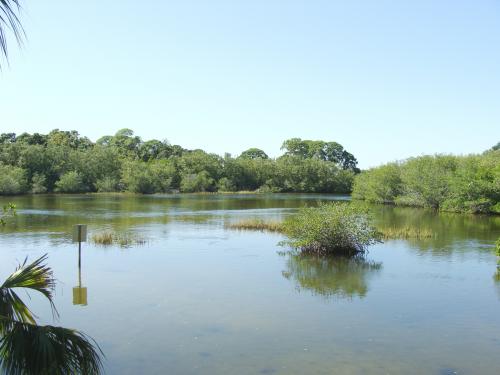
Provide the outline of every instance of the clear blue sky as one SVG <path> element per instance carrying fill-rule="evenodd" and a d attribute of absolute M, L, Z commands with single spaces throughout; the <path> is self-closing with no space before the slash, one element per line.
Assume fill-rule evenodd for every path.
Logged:
<path fill-rule="evenodd" d="M 257 146 L 273 156 L 279 155 L 282 140 L 293 137 L 338 141 L 356 156 L 362 168 L 425 153 L 470 153 L 483 151 L 500 140 L 500 0 L 494 0 L 375 0 L 245 0 L 110 1 L 26 0 L 22 17 L 28 37 L 22 51 L 11 44 L 10 66 L 0 71 L 0 132 L 47 132 L 52 129 L 77 130 L 93 140 L 127 126 L 145 139 L 165 139 L 188 148 L 202 148 L 211 152 L 239 154 L 244 149 Z"/>

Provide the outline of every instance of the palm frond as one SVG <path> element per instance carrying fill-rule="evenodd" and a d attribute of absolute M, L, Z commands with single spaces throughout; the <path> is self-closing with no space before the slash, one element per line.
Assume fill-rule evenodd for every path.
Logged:
<path fill-rule="evenodd" d="M 14 301 L 21 308 L 16 315 L 19 317 L 28 317 L 27 313 L 21 313 L 23 306 L 27 308 L 11 289 L 16 288 L 24 288 L 33 290 L 42 293 L 49 301 L 54 315 L 57 315 L 57 311 L 53 302 L 53 293 L 55 286 L 52 270 L 44 263 L 47 259 L 47 253 L 28 265 L 27 258 L 17 268 L 15 272 L 10 275 L 0 287 L 0 296 L 5 298 L 4 302 Z M 34 323 L 29 319 L 20 319 L 21 321 Z M 10 315 L 4 312 L 3 315 L 9 317 Z M 20 300 L 22 305 L 18 304 Z"/>
<path fill-rule="evenodd" d="M 90 374 L 100 374 L 103 368 L 101 356 L 104 356 L 98 345 L 93 339 L 81 332 L 61 327 L 47 326 L 39 326 L 27 323 L 13 322 L 12 327 L 0 340 L 0 368 L 6 373 L 14 375 Z"/>
<path fill-rule="evenodd" d="M 7 41 L 7 29 L 9 29 L 13 34 L 18 44 L 22 44 L 23 39 L 25 36 L 24 30 L 20 21 L 18 15 L 21 9 L 20 0 L 0 0 L 0 53 L 6 57 L 8 56 Z"/>
<path fill-rule="evenodd" d="M 27 323 L 36 324 L 35 316 L 27 306 L 13 290 L 5 288 L 0 288 L 0 317 L 5 318 L 0 321 L 0 336 L 12 327 L 8 322 L 15 321 L 19 321 Z"/>

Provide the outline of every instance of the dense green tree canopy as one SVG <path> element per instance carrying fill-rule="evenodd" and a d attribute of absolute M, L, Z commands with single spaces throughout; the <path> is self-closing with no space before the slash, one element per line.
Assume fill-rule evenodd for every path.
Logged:
<path fill-rule="evenodd" d="M 325 161 L 329 161 L 335 163 L 343 169 L 359 172 L 357 165 L 357 161 L 355 157 L 344 149 L 343 146 L 336 142 L 315 141 L 309 140 L 303 140 L 299 138 L 294 138 L 285 140 L 281 148 L 285 151 L 285 155 L 295 156 L 304 159 L 309 159 L 313 158 Z"/>
<path fill-rule="evenodd" d="M 256 159 L 258 158 L 263 159 L 267 159 L 269 158 L 267 154 L 262 150 L 257 148 L 251 148 L 247 150 L 246 150 L 240 154 L 239 158 L 246 159 Z"/>
<path fill-rule="evenodd" d="M 160 193 L 176 191 L 187 192 L 202 192 L 254 190 L 277 192 L 308 192 L 349 193 L 357 170 L 355 158 L 344 150 L 338 143 L 318 141 L 297 141 L 308 145 L 308 153 L 297 153 L 296 139 L 287 141 L 287 153 L 276 159 L 270 159 L 262 149 L 250 148 L 234 159 L 228 153 L 223 157 L 199 149 L 191 150 L 156 139 L 144 141 L 130 129 L 121 129 L 113 135 L 103 136 L 94 143 L 76 131 L 64 131 L 56 129 L 47 134 L 24 134 L 4 133 L 0 135 L 0 194 L 12 194 L 58 192 L 64 193 L 126 191 L 137 193 Z"/>
<path fill-rule="evenodd" d="M 400 163 L 390 163 L 364 172 L 356 177 L 353 193 L 353 198 L 366 200 L 371 202 L 388 203 L 408 206 L 429 207 L 446 211 L 480 213 L 493 213 L 500 214 L 500 150 L 486 152 L 481 155 L 457 156 L 446 155 L 424 156 L 408 159 Z"/>

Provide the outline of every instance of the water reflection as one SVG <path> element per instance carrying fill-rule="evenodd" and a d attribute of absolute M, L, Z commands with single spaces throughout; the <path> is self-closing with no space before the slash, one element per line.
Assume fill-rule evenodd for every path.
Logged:
<path fill-rule="evenodd" d="M 429 253 L 436 256 L 451 256 L 455 253 L 460 252 L 477 251 L 478 247 L 486 252 L 491 252 L 490 244 L 491 240 L 497 237 L 500 230 L 500 216 L 490 216 L 440 212 L 430 209 L 420 209 L 379 205 L 371 205 L 377 227 L 381 229 L 394 227 L 399 228 L 409 227 L 414 228 L 427 228 L 434 234 L 431 238 L 413 239 L 407 239 L 406 242 L 420 254 Z M 476 241 L 472 245 L 471 241 Z"/>
<path fill-rule="evenodd" d="M 85 222 L 89 224 L 89 231 L 109 229 L 119 231 L 128 231 L 132 228 L 144 228 L 159 224 L 164 228 L 173 223 L 200 224 L 222 227 L 226 221 L 239 220 L 245 217 L 279 220 L 303 206 L 314 206 L 319 202 L 334 200 L 347 200 L 347 196 L 303 194 L 206 194 L 156 195 L 150 196 L 110 194 L 92 194 L 88 195 L 34 195 L 14 197 L 0 197 L 0 205 L 11 201 L 17 205 L 18 215 L 10 221 L 9 225 L 0 228 L 0 233 L 12 235 L 12 239 L 26 236 L 34 245 L 39 241 L 49 239 L 54 246 L 69 240 L 67 229 L 69 225 Z M 447 257 L 459 252 L 468 252 L 485 244 L 489 246 L 492 240 L 496 239 L 500 230 L 500 216 L 489 216 L 443 213 L 433 210 L 377 205 L 370 205 L 377 225 L 380 229 L 398 227 L 427 228 L 435 234 L 432 238 L 410 239 L 406 242 L 419 253 L 442 257 Z M 469 241 L 478 241 L 473 245 Z M 485 247 L 485 251 L 491 251 Z"/>
<path fill-rule="evenodd" d="M 288 258 L 286 264 L 286 270 L 282 271 L 283 276 L 289 280 L 294 281 L 299 291 L 311 291 L 314 295 L 318 295 L 329 298 L 332 297 L 347 298 L 349 299 L 355 297 L 363 298 L 368 292 L 368 285 L 370 278 L 381 270 L 383 264 L 368 260 L 361 256 L 352 258 L 338 257 L 322 257 L 309 255 L 305 255 L 292 253 L 288 254 Z"/>
<path fill-rule="evenodd" d="M 73 287 L 73 305 L 87 306 L 87 288 L 82 286 L 81 257 L 81 244 L 79 244 L 78 251 L 78 286 Z"/>
<path fill-rule="evenodd" d="M 495 285 L 496 286 L 499 297 L 500 297 L 500 259 L 497 263 L 497 267 L 496 271 L 493 276 L 493 278 Z"/>

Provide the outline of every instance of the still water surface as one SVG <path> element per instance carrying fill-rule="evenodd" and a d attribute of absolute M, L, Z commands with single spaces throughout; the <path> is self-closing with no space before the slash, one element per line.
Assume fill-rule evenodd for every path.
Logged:
<path fill-rule="evenodd" d="M 250 217 L 279 219 L 306 205 L 314 205 L 320 200 L 349 199 L 345 197 L 322 195 L 181 195 L 167 196 L 81 195 L 1 198 L 0 203 L 11 201 L 17 204 L 19 214 L 0 230 L 0 281 L 27 255 L 31 260 L 47 252 L 58 282 L 55 302 L 60 314 L 59 325 L 80 329 L 95 338 L 106 354 L 105 365 L 107 374 L 496 374 L 500 374 L 500 283 L 492 244 L 500 234 L 500 218 L 436 213 L 425 210 L 374 206 L 373 210 L 378 227 L 414 225 L 432 229 L 437 237 L 419 241 L 392 240 L 372 247 L 364 261 L 307 258 L 282 253 L 285 249 L 276 245 L 283 238 L 278 234 L 226 230 L 224 224 Z M 135 233 L 148 240 L 145 245 L 131 247 L 83 245 L 81 277 L 79 282 L 77 248 L 71 241 L 71 227 L 77 223 L 88 223 L 90 234 L 107 229 Z M 31 307 L 44 323 L 53 323 L 48 303 L 32 293 Z M 73 287 L 87 287 L 87 306 L 73 303 Z"/>

